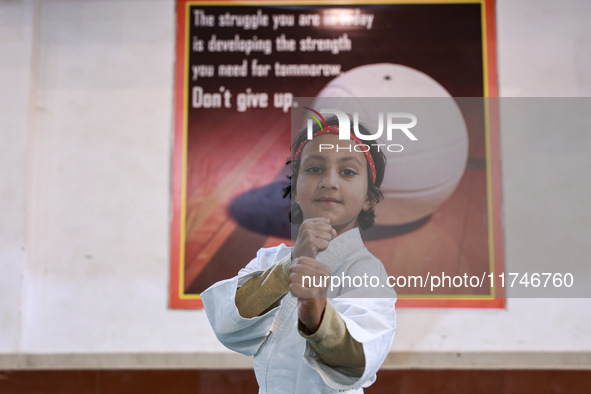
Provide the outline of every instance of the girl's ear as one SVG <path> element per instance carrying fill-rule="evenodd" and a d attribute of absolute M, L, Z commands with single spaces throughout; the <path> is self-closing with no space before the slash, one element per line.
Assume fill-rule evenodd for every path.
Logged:
<path fill-rule="evenodd" d="M 370 209 L 374 207 L 374 205 L 370 199 L 368 194 L 368 196 L 366 196 L 366 199 L 364 203 L 363 208 L 364 211 L 368 211 Z"/>

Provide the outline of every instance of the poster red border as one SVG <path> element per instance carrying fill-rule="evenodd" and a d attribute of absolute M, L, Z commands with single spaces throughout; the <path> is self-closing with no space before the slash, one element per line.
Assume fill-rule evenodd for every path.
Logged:
<path fill-rule="evenodd" d="M 200 295 L 184 293 L 184 234 L 185 200 L 187 123 L 186 102 L 187 49 L 186 45 L 188 22 L 187 8 L 192 4 L 213 5 L 289 5 L 298 4 L 329 5 L 338 3 L 329 1 L 272 1 L 214 1 L 176 0 L 176 31 L 174 93 L 174 139 L 173 144 L 171 188 L 172 208 L 171 229 L 169 307 L 177 309 L 188 309 L 203 308 Z M 504 271 L 504 258 L 502 216 L 502 202 L 498 112 L 496 99 L 485 100 L 487 155 L 487 188 L 489 197 L 488 211 L 489 223 L 489 252 L 492 272 L 496 274 Z M 481 4 L 483 32 L 483 67 L 484 97 L 498 98 L 498 91 L 495 0 L 387 0 L 385 1 L 355 1 L 337 2 L 341 5 L 370 4 Z M 493 291 L 492 295 L 480 298 L 473 297 L 436 299 L 432 298 L 399 298 L 397 305 L 401 307 L 486 308 L 501 308 L 506 305 L 503 291 Z"/>

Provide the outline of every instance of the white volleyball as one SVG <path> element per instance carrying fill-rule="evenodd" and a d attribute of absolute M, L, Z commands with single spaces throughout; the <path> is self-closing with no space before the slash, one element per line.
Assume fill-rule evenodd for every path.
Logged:
<path fill-rule="evenodd" d="M 400 225 L 418 220 L 432 213 L 452 195 L 464 173 L 468 155 L 468 134 L 462 114 L 454 99 L 436 80 L 421 72 L 406 66 L 384 63 L 360 66 L 344 73 L 327 84 L 312 102 L 312 108 L 320 111 L 324 108 L 339 109 L 350 114 L 359 113 L 359 122 L 367 126 L 370 132 L 375 133 L 378 129 L 378 122 L 381 113 L 384 130 L 379 142 L 385 145 L 380 147 L 386 155 L 387 165 L 381 189 L 385 199 L 376 207 L 376 223 L 382 225 Z M 391 140 L 386 140 L 386 117 L 387 113 L 412 114 L 417 118 L 416 125 L 407 130 L 418 139 L 413 141 L 400 129 L 393 130 Z M 405 125 L 410 121 L 402 116 L 393 120 Z M 368 145 L 377 141 L 365 141 Z M 399 144 L 404 148 L 397 152 Z"/>

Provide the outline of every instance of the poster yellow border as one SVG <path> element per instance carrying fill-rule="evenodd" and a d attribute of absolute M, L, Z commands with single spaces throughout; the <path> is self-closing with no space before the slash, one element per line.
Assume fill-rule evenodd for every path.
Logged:
<path fill-rule="evenodd" d="M 306 5 L 349 6 L 354 5 L 389 4 L 393 5 L 448 4 L 481 4 L 482 55 L 483 65 L 483 87 L 484 97 L 490 97 L 492 89 L 496 97 L 496 58 L 493 66 L 495 75 L 491 75 L 491 49 L 489 43 L 496 43 L 492 24 L 494 23 L 494 4 L 492 0 L 411 0 L 343 1 L 339 2 L 302 0 L 298 1 L 189 1 L 179 0 L 177 4 L 177 61 L 182 57 L 182 68 L 177 65 L 176 72 L 182 76 L 177 75 L 175 79 L 176 98 L 179 98 L 178 91 L 182 89 L 182 107 L 178 108 L 178 101 L 175 105 L 176 120 L 182 122 L 180 136 L 175 132 L 175 138 L 182 137 L 180 183 L 180 199 L 172 200 L 181 206 L 173 212 L 181 216 L 171 222 L 181 227 L 179 235 L 172 228 L 171 249 L 178 248 L 176 252 L 171 250 L 171 273 L 170 306 L 177 308 L 191 308 L 201 306 L 201 297 L 197 294 L 184 294 L 185 267 L 185 241 L 186 231 L 185 227 L 186 203 L 187 150 L 188 128 L 188 111 L 186 111 L 189 95 L 185 80 L 189 67 L 189 48 L 188 44 L 190 24 L 190 7 L 195 5 L 210 6 L 275 6 Z M 495 239 L 492 162 L 490 119 L 489 107 L 485 100 L 485 132 L 487 180 L 487 206 L 489 245 L 489 271 L 494 274 L 495 270 Z M 467 301 L 494 300 L 496 296 L 495 287 L 491 287 L 491 294 L 481 296 L 455 296 L 449 295 L 438 297 L 427 295 L 400 296 L 400 300 L 463 300 Z M 180 147 L 175 145 L 174 160 Z M 182 121 L 178 117 L 178 111 L 182 111 Z"/>

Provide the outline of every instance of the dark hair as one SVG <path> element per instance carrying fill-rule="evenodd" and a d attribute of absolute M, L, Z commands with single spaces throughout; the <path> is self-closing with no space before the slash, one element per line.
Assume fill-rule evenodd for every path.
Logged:
<path fill-rule="evenodd" d="M 371 227 L 374 223 L 375 215 L 374 208 L 377 203 L 383 198 L 383 194 L 379 188 L 383 181 L 386 164 L 386 157 L 376 144 L 368 144 L 370 153 L 374 161 L 376 173 L 376 179 L 374 184 L 369 166 L 367 164 L 368 174 L 368 195 L 371 205 L 370 210 L 362 210 L 358 216 L 358 224 L 361 229 L 365 230 Z M 291 159 L 285 163 L 291 166 L 291 176 L 286 176 L 289 180 L 288 184 L 283 188 L 283 198 L 289 196 L 291 203 L 291 208 L 289 213 L 290 223 L 300 225 L 303 221 L 303 213 L 299 205 L 292 200 L 292 190 L 296 190 L 300 163 L 300 159 L 294 159 L 295 152 L 303 141 L 307 138 L 307 130 L 305 127 L 296 137 L 291 148 Z M 339 122 L 336 116 L 326 118 L 326 126 L 338 126 Z M 364 135 L 371 135 L 367 128 L 359 123 L 359 132 Z M 313 130 L 314 133 L 321 129 L 319 125 L 315 124 Z M 350 130 L 354 130 L 352 121 L 350 124 Z"/>

